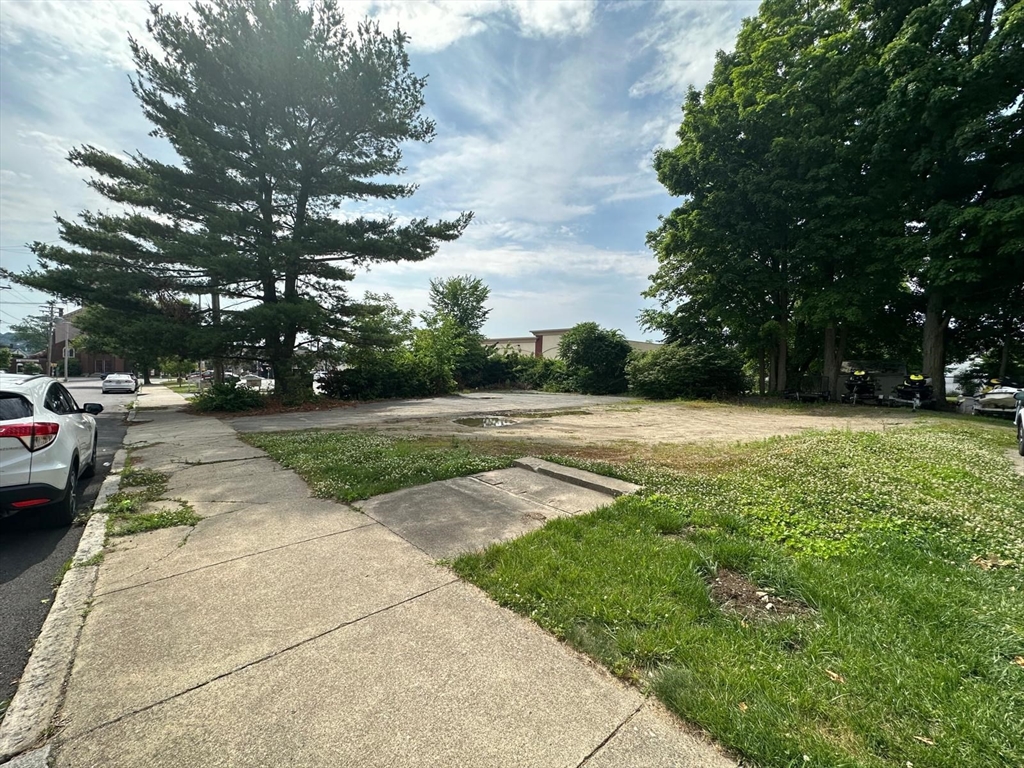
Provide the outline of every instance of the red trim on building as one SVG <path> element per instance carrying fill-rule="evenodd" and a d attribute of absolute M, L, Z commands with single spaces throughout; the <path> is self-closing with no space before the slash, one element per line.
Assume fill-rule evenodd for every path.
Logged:
<path fill-rule="evenodd" d="M 543 358 L 543 335 L 537 335 L 535 342 L 535 352 L 534 356 L 538 358 Z"/>

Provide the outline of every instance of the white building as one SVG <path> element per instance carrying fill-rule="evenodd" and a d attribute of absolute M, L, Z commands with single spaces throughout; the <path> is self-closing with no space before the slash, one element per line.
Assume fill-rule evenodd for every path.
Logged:
<path fill-rule="evenodd" d="M 498 352 L 513 352 L 521 354 L 554 359 L 558 357 L 558 345 L 563 335 L 568 332 L 571 328 L 532 330 L 530 336 L 493 338 L 485 339 L 484 343 L 488 345 L 495 345 Z M 647 351 L 658 348 L 663 345 L 655 342 L 627 340 L 631 347 L 636 350 Z"/>

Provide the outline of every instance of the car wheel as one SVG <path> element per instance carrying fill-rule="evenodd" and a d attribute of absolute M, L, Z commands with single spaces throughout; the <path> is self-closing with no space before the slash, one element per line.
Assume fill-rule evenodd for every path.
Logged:
<path fill-rule="evenodd" d="M 70 469 L 64 498 L 60 501 L 47 507 L 40 517 L 39 522 L 41 527 L 50 528 L 56 528 L 70 526 L 74 519 L 77 511 L 77 464 L 72 464 Z"/>
<path fill-rule="evenodd" d="M 1020 455 L 1024 457 L 1024 416 L 1017 424 L 1018 450 Z"/>
<path fill-rule="evenodd" d="M 98 443 L 98 439 L 94 434 L 91 457 L 89 464 L 86 466 L 81 474 L 81 477 L 90 478 L 95 475 L 97 457 Z"/>

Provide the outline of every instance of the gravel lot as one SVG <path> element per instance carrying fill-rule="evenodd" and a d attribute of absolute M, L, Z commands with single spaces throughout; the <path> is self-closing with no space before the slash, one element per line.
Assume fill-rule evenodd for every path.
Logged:
<path fill-rule="evenodd" d="M 326 411 L 232 418 L 227 422 L 240 432 L 266 432 L 305 429 L 371 428 L 415 434 L 498 437 L 591 445 L 619 442 L 655 443 L 695 443 L 713 441 L 748 441 L 818 429 L 881 430 L 889 426 L 932 418 L 929 414 L 902 409 L 836 405 L 795 407 L 712 404 L 646 403 L 625 398 L 518 392 L 514 393 L 477 393 L 470 395 L 360 405 Z M 457 418 L 505 414 L 517 423 L 506 427 L 471 427 L 454 423 Z"/>

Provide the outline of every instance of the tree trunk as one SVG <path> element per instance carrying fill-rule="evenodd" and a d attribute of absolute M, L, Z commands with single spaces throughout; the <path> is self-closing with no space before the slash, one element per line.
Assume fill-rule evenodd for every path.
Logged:
<path fill-rule="evenodd" d="M 923 333 L 923 374 L 931 379 L 934 395 L 940 408 L 945 406 L 945 360 L 944 337 L 949 318 L 943 307 L 943 296 L 938 292 L 932 292 L 927 300 Z"/>
<path fill-rule="evenodd" d="M 769 364 L 768 375 L 768 392 L 773 393 L 777 392 L 777 374 L 778 370 L 777 361 L 777 351 L 773 348 L 768 355 Z"/>
<path fill-rule="evenodd" d="M 778 370 L 776 376 L 776 390 L 780 393 L 785 392 L 787 381 L 788 349 L 788 320 L 784 318 L 780 320 L 779 327 L 778 350 L 776 359 Z"/>
<path fill-rule="evenodd" d="M 766 383 L 765 381 L 767 373 L 767 355 L 766 351 L 763 347 L 760 352 L 759 364 L 758 387 L 759 396 L 764 396 L 766 391 L 765 387 Z"/>
<path fill-rule="evenodd" d="M 837 337 L 835 324 L 831 321 L 826 327 L 824 341 L 823 372 L 827 382 L 827 389 L 830 394 L 830 399 L 836 400 L 838 396 L 840 362 L 837 347 Z"/>
<path fill-rule="evenodd" d="M 221 316 L 220 309 L 220 295 L 215 284 L 211 295 L 211 323 L 217 329 L 220 325 Z M 215 357 L 213 361 L 213 381 L 217 384 L 224 384 L 224 364 L 223 359 L 219 357 Z"/>
<path fill-rule="evenodd" d="M 1009 361 L 1009 355 L 1011 344 L 1011 336 L 1009 331 L 1004 338 L 1000 361 L 999 371 L 998 375 L 1000 379 L 1004 379 L 1007 373 Z"/>

